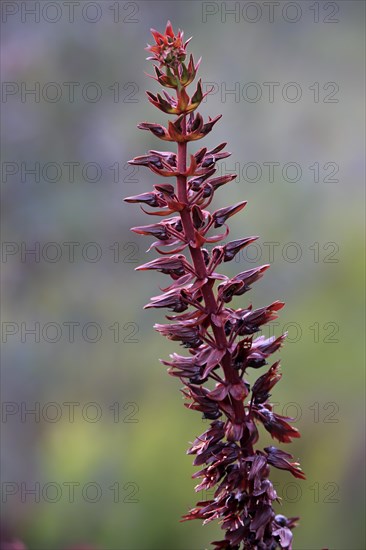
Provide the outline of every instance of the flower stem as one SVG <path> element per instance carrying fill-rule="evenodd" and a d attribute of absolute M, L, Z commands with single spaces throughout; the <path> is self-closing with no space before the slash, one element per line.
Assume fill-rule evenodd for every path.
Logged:
<path fill-rule="evenodd" d="M 222 359 L 221 363 L 224 373 L 226 383 L 235 384 L 239 383 L 241 379 L 238 373 L 231 365 L 231 357 L 228 348 L 228 343 L 223 325 L 218 327 L 212 320 L 212 315 L 217 313 L 218 309 L 218 305 L 213 290 L 213 280 L 209 278 L 201 248 L 192 245 L 195 241 L 195 232 L 188 201 L 187 186 L 187 177 L 182 174 L 186 171 L 187 165 L 187 142 L 178 143 L 177 163 L 178 173 L 177 180 L 178 200 L 186 206 L 180 213 L 182 223 L 186 237 L 189 243 L 189 248 L 192 260 L 199 280 L 208 279 L 201 288 L 205 303 L 207 312 L 210 317 L 210 323 L 219 349 L 225 349 L 226 352 Z M 235 423 L 239 424 L 243 422 L 245 415 L 244 405 L 241 400 L 236 400 L 232 398 L 233 407 L 235 412 Z M 182 123 L 182 134 L 186 134 L 186 117 L 184 117 Z"/>

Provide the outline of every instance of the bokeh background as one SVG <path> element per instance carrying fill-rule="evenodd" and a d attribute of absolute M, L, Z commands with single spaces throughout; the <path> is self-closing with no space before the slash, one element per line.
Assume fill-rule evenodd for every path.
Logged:
<path fill-rule="evenodd" d="M 129 226 L 150 223 L 138 208 L 123 203 L 122 197 L 147 190 L 160 179 L 126 165 L 127 160 L 150 149 L 162 148 L 162 143 L 135 127 L 142 120 L 163 122 L 167 117 L 148 104 L 143 90 L 158 88 L 143 73 L 151 71 L 143 48 L 150 39 L 150 26 L 162 30 L 168 18 L 193 38 L 190 51 L 203 58 L 200 73 L 204 83 L 215 83 L 215 93 L 201 106 L 204 116 L 224 115 L 204 144 L 210 147 L 227 140 L 232 154 L 221 170 L 239 170 L 238 179 L 216 193 L 215 206 L 246 199 L 249 206 L 231 221 L 232 237 L 260 235 L 259 245 L 224 268 L 227 275 L 270 261 L 272 268 L 245 299 L 260 307 L 278 298 L 287 302 L 274 333 L 289 329 L 289 341 L 281 352 L 283 379 L 272 396 L 278 412 L 295 416 L 303 437 L 290 447 L 308 475 L 300 484 L 284 472 L 273 472 L 285 514 L 302 516 L 295 534 L 295 549 L 360 550 L 365 547 L 364 514 L 363 226 L 364 130 L 364 2 L 280 2 L 271 16 L 265 2 L 84 2 L 69 4 L 62 2 L 2 2 L 2 248 L 2 513 L 5 526 L 31 550 L 64 549 L 81 543 L 103 550 L 192 550 L 207 548 L 220 530 L 214 525 L 202 528 L 199 522 L 179 523 L 180 516 L 205 495 L 194 495 L 191 458 L 184 453 L 189 444 L 207 426 L 196 413 L 184 409 L 178 381 L 168 376 L 158 360 L 178 348 L 158 335 L 152 327 L 164 314 L 142 308 L 163 282 L 160 276 L 133 272 L 137 265 L 155 257 L 145 252 L 150 242 L 129 232 Z M 276 163 L 272 179 L 266 163 Z M 273 99 L 269 97 L 269 82 L 275 83 Z M 39 246 L 39 255 L 25 253 Z"/>

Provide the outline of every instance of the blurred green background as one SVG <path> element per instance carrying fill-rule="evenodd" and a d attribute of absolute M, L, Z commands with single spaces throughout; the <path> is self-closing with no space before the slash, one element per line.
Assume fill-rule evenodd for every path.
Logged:
<path fill-rule="evenodd" d="M 281 2 L 270 17 L 267 3 L 229 2 L 75 2 L 73 17 L 65 2 L 2 2 L 2 131 L 2 247 L 2 401 L 2 511 L 5 524 L 32 550 L 61 549 L 83 542 L 102 550 L 192 550 L 207 548 L 220 530 L 214 525 L 202 528 L 199 522 L 179 523 L 180 516 L 205 495 L 194 495 L 191 458 L 184 454 L 190 442 L 208 426 L 197 414 L 184 409 L 178 381 L 168 376 L 158 360 L 180 349 L 154 332 L 153 323 L 163 321 L 163 312 L 141 309 L 167 279 L 133 270 L 155 256 L 144 252 L 152 242 L 130 233 L 129 226 L 153 222 L 137 208 L 122 203 L 122 197 L 149 190 L 160 178 L 125 165 L 129 159 L 151 149 L 164 149 L 163 143 L 135 127 L 141 120 L 164 122 L 167 117 L 147 103 L 143 90 L 158 88 L 143 72 L 151 72 L 144 50 L 152 26 L 162 31 L 168 18 L 192 37 L 190 51 L 203 58 L 200 74 L 204 82 L 215 83 L 215 92 L 201 108 L 203 116 L 224 115 L 204 144 L 210 147 L 227 140 L 233 156 L 224 163 L 223 170 L 239 170 L 239 177 L 216 194 L 215 207 L 246 199 L 249 206 L 231 221 L 232 237 L 260 235 L 259 245 L 223 269 L 227 275 L 270 261 L 272 268 L 236 306 L 244 307 L 249 301 L 257 308 L 278 299 L 287 302 L 274 333 L 289 329 L 289 340 L 281 352 L 283 379 L 272 395 L 279 413 L 294 415 L 303 437 L 290 447 L 308 476 L 301 484 L 285 472 L 273 472 L 285 514 L 302 516 L 293 547 L 298 550 L 320 549 L 355 550 L 364 549 L 364 457 L 363 280 L 364 12 L 364 2 Z M 39 256 L 24 253 L 39 246 Z M 277 163 L 270 179 L 268 163 Z M 39 328 L 39 337 L 26 331 Z M 262 446 L 270 441 L 263 433 Z M 236 8 L 236 16 L 224 11 Z"/>

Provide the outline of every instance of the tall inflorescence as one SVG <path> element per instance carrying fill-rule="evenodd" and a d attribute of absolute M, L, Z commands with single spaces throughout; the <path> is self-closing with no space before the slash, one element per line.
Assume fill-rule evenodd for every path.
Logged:
<path fill-rule="evenodd" d="M 199 502 L 183 519 L 199 519 L 206 523 L 218 519 L 225 534 L 224 539 L 212 543 L 216 549 L 292 549 L 292 530 L 298 518 L 288 518 L 273 511 L 273 502 L 279 499 L 269 478 L 270 466 L 289 471 L 296 479 L 305 477 L 297 462 L 292 462 L 293 456 L 273 446 L 257 449 L 259 423 L 279 442 L 288 443 L 300 433 L 288 423 L 293 420 L 276 414 L 268 401 L 272 388 L 281 378 L 279 361 L 274 362 L 251 386 L 247 380 L 248 370 L 264 368 L 269 357 L 281 347 L 285 335 L 275 338 L 255 337 L 261 326 L 277 318 L 277 312 L 285 305 L 278 301 L 255 310 L 250 304 L 236 310 L 228 306 L 234 296 L 243 296 L 270 266 L 265 265 L 244 271 L 231 278 L 217 271 L 219 265 L 232 260 L 240 251 L 259 237 L 248 237 L 226 242 L 229 231 L 226 221 L 245 207 L 246 201 L 211 212 L 207 210 L 218 188 L 234 180 L 237 174 L 215 176 L 217 162 L 229 156 L 224 142 L 212 149 L 202 148 L 187 158 L 187 144 L 205 137 L 222 116 L 206 120 L 196 111 L 205 96 L 200 79 L 192 96 L 188 95 L 187 88 L 195 79 L 199 63 L 195 64 L 192 54 L 186 62 L 187 41 L 183 42 L 183 31 L 175 34 L 169 21 L 163 34 L 152 29 L 155 44 L 146 48 L 152 55 L 149 59 L 156 63 L 154 79 L 174 95 L 147 92 L 148 100 L 163 112 L 175 116 L 165 127 L 157 123 L 142 122 L 138 127 L 165 141 L 177 144 L 177 152 L 151 150 L 129 162 L 134 165 L 146 166 L 155 174 L 174 183 L 157 183 L 152 191 L 126 198 L 128 203 L 139 203 L 146 214 L 160 216 L 158 223 L 131 228 L 137 234 L 152 236 L 155 240 L 148 250 L 154 249 L 162 256 L 136 268 L 140 270 L 156 270 L 168 276 L 172 281 L 159 296 L 154 296 L 145 308 L 166 308 L 175 313 L 167 316 L 170 323 L 154 325 L 158 332 L 188 349 L 188 355 L 173 353 L 168 361 L 162 361 L 171 375 L 179 378 L 184 385 L 182 391 L 188 408 L 200 411 L 205 419 L 210 420 L 210 428 L 197 438 L 187 452 L 195 457 L 193 464 L 202 468 L 192 476 L 203 480 L 195 487 L 196 491 L 214 491 L 213 498 Z M 225 243 L 211 247 L 221 241 Z"/>

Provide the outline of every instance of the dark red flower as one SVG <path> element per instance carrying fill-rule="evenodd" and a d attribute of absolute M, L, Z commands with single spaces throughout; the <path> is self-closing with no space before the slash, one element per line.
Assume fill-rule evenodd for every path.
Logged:
<path fill-rule="evenodd" d="M 296 478 L 305 479 L 305 475 L 302 471 L 297 462 L 289 462 L 293 457 L 292 455 L 286 452 L 280 450 L 275 447 L 271 446 L 264 449 L 268 456 L 268 463 L 271 464 L 277 468 L 287 470 Z"/>
<path fill-rule="evenodd" d="M 188 349 L 188 355 L 173 353 L 163 364 L 167 366 L 169 374 L 180 379 L 186 408 L 200 412 L 205 420 L 210 420 L 209 428 L 193 442 L 187 452 L 194 456 L 194 465 L 200 468 L 192 477 L 199 480 L 195 491 L 213 491 L 213 498 L 199 501 L 182 520 L 200 519 L 205 524 L 217 519 L 225 533 L 224 539 L 212 543 L 217 550 L 291 550 L 293 529 L 297 519 L 274 514 L 274 502 L 280 500 L 269 478 L 271 466 L 288 471 L 297 478 L 304 479 L 304 474 L 291 455 L 271 446 L 261 450 L 255 447 L 259 439 L 258 425 L 262 424 L 274 439 L 287 443 L 300 436 L 298 430 L 291 425 L 292 419 L 276 414 L 269 400 L 271 390 L 280 379 L 279 362 L 275 363 L 252 383 L 245 376 L 265 366 L 270 355 L 279 350 L 286 335 L 277 338 L 253 337 L 263 325 L 274 320 L 285 303 L 276 301 L 265 307 L 255 308 L 249 303 L 241 303 L 242 307 L 236 309 L 226 306 L 233 298 L 243 296 L 270 266 L 264 265 L 243 271 L 231 278 L 217 271 L 219 265 L 233 260 L 242 249 L 255 241 L 259 237 L 245 237 L 225 242 L 210 249 L 205 245 L 225 241 L 229 233 L 227 221 L 245 207 L 245 201 L 210 212 L 209 206 L 217 190 L 236 178 L 236 174 L 215 175 L 219 162 L 229 156 L 224 141 L 212 149 L 202 147 L 187 157 L 187 143 L 202 139 L 211 131 L 221 115 L 205 120 L 197 109 L 205 96 L 200 79 L 192 95 L 187 94 L 187 86 L 195 79 L 199 63 L 195 64 L 192 55 L 186 63 L 188 41 L 184 42 L 182 30 L 175 34 L 169 21 L 164 33 L 152 31 L 155 43 L 147 48 L 158 65 L 154 65 L 154 79 L 171 93 L 147 93 L 150 103 L 173 117 L 165 127 L 157 123 L 143 122 L 138 126 L 161 140 L 177 143 L 177 152 L 149 150 L 145 155 L 134 158 L 130 164 L 146 167 L 155 174 L 177 183 L 155 183 L 153 191 L 129 197 L 125 201 L 153 208 L 146 214 L 159 216 L 163 221 L 131 228 L 135 233 L 156 238 L 148 250 L 154 249 L 161 255 L 136 269 L 147 271 L 153 270 L 169 275 L 173 282 L 147 304 L 146 308 L 167 308 L 173 313 L 166 316 L 168 324 L 154 324 L 158 332 Z M 217 233 L 210 230 L 221 228 Z"/>
<path fill-rule="evenodd" d="M 202 342 L 200 338 L 200 331 L 198 326 L 194 324 L 190 325 L 183 323 L 180 323 L 165 325 L 158 324 L 154 325 L 154 328 L 163 335 L 169 339 L 175 341 L 180 341 L 184 344 L 189 347 L 195 348 L 199 346 Z"/>
<path fill-rule="evenodd" d="M 163 308 L 165 307 L 175 312 L 180 313 L 188 309 L 188 303 L 184 300 L 180 291 L 174 289 L 167 292 L 162 295 L 151 298 L 151 302 L 145 306 L 145 309 L 152 308 Z"/>
<path fill-rule="evenodd" d="M 165 274 L 176 275 L 182 275 L 187 272 L 187 264 L 185 260 L 185 256 L 180 255 L 164 258 L 158 258 L 140 266 L 135 269 L 138 270 L 156 270 L 161 272 Z"/>
<path fill-rule="evenodd" d="M 270 367 L 269 371 L 265 374 L 258 378 L 253 386 L 252 391 L 254 403 L 258 403 L 257 404 L 266 402 L 270 395 L 270 391 L 275 384 L 280 380 L 282 375 L 279 371 L 280 366 L 279 361 Z"/>
<path fill-rule="evenodd" d="M 244 248 L 257 240 L 260 237 L 247 237 L 249 238 L 238 239 L 230 242 L 226 244 L 223 248 L 224 252 L 223 261 L 226 262 L 230 261 Z"/>
<path fill-rule="evenodd" d="M 256 419 L 260 420 L 269 433 L 280 442 L 289 443 L 291 442 L 292 438 L 296 438 L 300 437 L 298 430 L 289 424 L 288 421 L 293 421 L 292 418 L 285 417 L 272 412 L 270 405 L 260 405 L 253 407 L 253 413 Z"/>
<path fill-rule="evenodd" d="M 138 129 L 148 130 L 155 135 L 155 136 L 167 141 L 172 141 L 172 140 L 166 128 L 158 124 L 145 122 L 143 122 L 138 125 Z"/>
<path fill-rule="evenodd" d="M 218 288 L 218 295 L 219 299 L 226 303 L 231 301 L 233 296 L 235 295 L 239 296 L 251 289 L 250 285 L 261 278 L 266 270 L 271 266 L 267 265 L 264 265 L 257 268 L 254 268 L 238 274 L 233 278 L 228 280 L 224 283 L 220 284 Z"/>
<path fill-rule="evenodd" d="M 213 227 L 221 227 L 226 221 L 229 218 L 238 212 L 246 206 L 247 202 L 248 201 L 243 201 L 235 205 L 224 208 L 222 208 L 218 210 L 213 213 L 213 218 L 215 222 Z"/>

